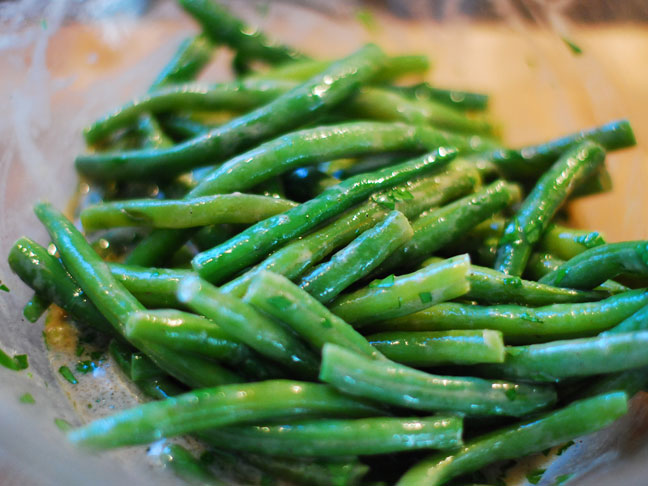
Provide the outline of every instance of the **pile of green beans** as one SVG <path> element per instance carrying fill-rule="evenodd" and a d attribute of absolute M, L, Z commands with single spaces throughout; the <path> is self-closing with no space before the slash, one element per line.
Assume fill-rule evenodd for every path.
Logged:
<path fill-rule="evenodd" d="M 214 472 L 227 471 L 251 484 L 278 480 L 295 485 L 356 486 L 383 479 L 398 485 L 441 485 L 493 463 L 544 450 L 605 427 L 626 412 L 629 398 L 648 384 L 648 241 L 608 243 L 599 233 L 571 228 L 558 217 L 571 198 L 606 189 L 605 152 L 635 145 L 631 124 L 621 120 L 527 147 L 507 148 L 494 134 L 487 95 L 434 86 L 423 80 L 405 86 L 397 78 L 422 74 L 430 64 L 424 55 L 386 56 L 377 45 L 367 45 L 339 60 L 314 59 L 251 28 L 213 0 L 178 0 L 202 30 L 185 41 L 145 94 L 93 122 L 83 133 L 91 150 L 76 159 L 76 168 L 93 195 L 90 205 L 82 200 L 75 213 L 86 235 L 48 202 L 36 204 L 35 213 L 49 234 L 49 246 L 22 236 L 7 255 L 11 269 L 35 292 L 23 310 L 26 318 L 36 323 L 50 305 L 62 308 L 72 326 L 93 331 L 124 377 L 141 390 L 146 402 L 70 430 L 66 438 L 80 447 L 100 449 L 149 444 L 160 439 L 188 435 L 207 452 L 200 458 L 175 442 L 163 446 L 160 461 L 190 483 L 229 484 Z M 233 51 L 234 81 L 199 84 L 194 81 L 221 44 Z M 108 243 L 99 254 L 86 237 Z M 217 115 L 220 124 L 204 123 L 208 111 Z M 380 462 L 394 465 L 386 479 Z M 109 244 L 120 230 L 120 244 Z"/>

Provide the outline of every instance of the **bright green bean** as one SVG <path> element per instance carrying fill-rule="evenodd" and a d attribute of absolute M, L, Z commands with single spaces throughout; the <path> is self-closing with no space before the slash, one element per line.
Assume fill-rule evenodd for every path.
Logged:
<path fill-rule="evenodd" d="M 182 41 L 172 59 L 166 64 L 152 84 L 151 89 L 155 89 L 164 85 L 181 83 L 196 78 L 200 72 L 210 62 L 214 49 L 214 45 L 203 33 L 189 38 Z"/>
<path fill-rule="evenodd" d="M 509 382 L 484 380 L 479 378 L 432 375 L 388 360 L 374 360 L 347 350 L 333 344 L 326 344 L 323 349 L 320 380 L 331 384 L 343 392 L 355 396 L 360 396 L 397 406 L 426 411 L 452 411 L 474 416 L 494 415 L 519 416 L 547 407 L 555 402 L 556 394 L 552 388 L 533 385 L 518 384 Z"/>
<path fill-rule="evenodd" d="M 377 415 L 379 409 L 367 402 L 358 399 L 346 397 L 327 385 L 285 380 L 269 380 L 262 382 L 245 384 L 227 385 L 197 390 L 159 402 L 146 403 L 94 421 L 68 433 L 68 439 L 75 444 L 96 449 L 148 443 L 164 437 L 170 437 L 222 426 L 318 413 L 330 416 L 357 417 Z"/>
<path fill-rule="evenodd" d="M 546 230 L 538 243 L 538 249 L 544 251 L 564 260 L 568 260 L 589 249 L 606 244 L 604 237 L 600 233 L 570 228 L 555 224 L 551 224 Z"/>
<path fill-rule="evenodd" d="M 366 339 L 348 324 L 333 314 L 314 298 L 284 277 L 270 272 L 262 271 L 251 281 L 244 299 L 248 303 L 281 321 L 285 322 L 307 341 L 318 353 L 326 343 L 333 343 L 370 357 L 378 359 L 382 358 L 381 354 L 368 343 Z"/>
<path fill-rule="evenodd" d="M 52 302 L 42 297 L 35 293 L 25 305 L 23 309 L 23 316 L 30 322 L 35 323 L 46 312 Z"/>
<path fill-rule="evenodd" d="M 456 331 L 419 332 L 388 332 L 370 335 L 366 338 L 371 344 L 388 358 L 396 362 L 417 367 L 424 367 L 445 364 L 458 364 L 463 365 L 483 363 L 500 363 L 504 361 L 504 345 L 501 332 L 490 330 L 458 330 Z"/>
<path fill-rule="evenodd" d="M 483 111 L 487 109 L 489 98 L 486 94 L 468 92 L 464 91 L 443 89 L 431 86 L 429 83 L 424 82 L 410 86 L 395 86 L 390 88 L 415 99 L 432 100 L 463 110 L 472 110 Z"/>
<path fill-rule="evenodd" d="M 574 188 L 604 163 L 605 152 L 601 146 L 589 141 L 585 141 L 562 155 L 546 173 L 542 175 L 519 209 L 506 226 L 498 247 L 495 269 L 507 274 L 518 276 L 523 273 L 534 246 L 541 238 L 557 211 L 563 204 Z"/>
<path fill-rule="evenodd" d="M 500 460 L 513 459 L 552 447 L 603 428 L 627 412 L 627 396 L 623 393 L 612 393 L 585 400 L 575 402 L 561 409 L 547 413 L 543 416 L 512 425 L 472 439 L 456 452 L 450 453 L 441 453 L 428 457 L 413 467 L 398 481 L 397 486 L 441 486 L 454 477 L 480 469 L 489 464 Z"/>

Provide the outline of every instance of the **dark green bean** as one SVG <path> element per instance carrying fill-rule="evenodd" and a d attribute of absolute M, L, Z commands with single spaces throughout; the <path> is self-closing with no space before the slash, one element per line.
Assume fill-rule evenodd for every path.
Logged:
<path fill-rule="evenodd" d="M 487 109 L 489 98 L 486 94 L 477 93 L 455 90 L 443 89 L 432 86 L 428 83 L 425 82 L 409 86 L 395 86 L 390 88 L 415 99 L 432 100 L 463 110 L 472 110 L 483 111 Z"/>
<path fill-rule="evenodd" d="M 172 469 L 175 474 L 192 485 L 211 486 L 225 486 L 226 483 L 217 478 L 208 468 L 197 459 L 185 448 L 177 444 L 166 445 L 160 454 L 161 463 Z"/>
<path fill-rule="evenodd" d="M 494 415 L 521 416 L 553 404 L 557 398 L 553 388 L 533 385 L 518 384 L 509 382 L 484 380 L 479 378 L 432 375 L 388 360 L 374 360 L 347 350 L 333 344 L 326 344 L 323 349 L 320 380 L 331 384 L 343 392 L 351 395 L 365 397 L 393 405 L 425 411 L 452 411 L 474 416 Z"/>
<path fill-rule="evenodd" d="M 374 322 L 414 313 L 438 303 L 460 297 L 469 291 L 470 258 L 466 255 L 460 255 L 428 266 L 413 273 L 396 277 L 392 275 L 381 281 L 374 281 L 369 286 L 352 293 L 340 296 L 330 304 L 331 311 L 346 321 L 358 327 Z"/>
<path fill-rule="evenodd" d="M 398 211 L 391 211 L 384 220 L 360 235 L 348 245 L 330 258 L 330 260 L 315 267 L 301 278 L 299 286 L 320 302 L 326 303 L 332 300 L 349 286 L 367 275 L 373 270 L 398 248 L 408 241 L 413 236 L 413 231 L 406 217 Z"/>
<path fill-rule="evenodd" d="M 217 322 L 222 329 L 235 338 L 246 344 L 268 358 L 274 360 L 303 377 L 311 378 L 316 374 L 318 366 L 317 358 L 301 341 L 279 324 L 257 313 L 252 307 L 238 299 L 227 294 L 197 277 L 187 277 L 181 281 L 177 295 L 179 300 L 185 303 L 193 310 Z"/>
<path fill-rule="evenodd" d="M 388 188 L 444 165 L 455 156 L 456 150 L 441 148 L 434 152 L 390 168 L 350 178 L 327 190 L 319 196 L 279 215 L 267 219 L 249 228 L 227 242 L 197 255 L 192 262 L 194 269 L 205 279 L 214 282 L 220 282 L 248 266 L 255 263 L 280 244 L 300 235 L 324 221 L 336 215 L 377 191 Z"/>
<path fill-rule="evenodd" d="M 165 132 L 167 133 L 177 141 L 182 142 L 192 138 L 197 137 L 209 131 L 214 128 L 214 126 L 205 124 L 186 116 L 171 114 L 161 114 L 157 116 Z"/>
<path fill-rule="evenodd" d="M 362 354 L 377 359 L 382 358 L 381 354 L 368 343 L 366 339 L 348 324 L 333 314 L 325 307 L 311 296 L 284 277 L 270 272 L 262 271 L 251 281 L 246 294 L 244 300 L 259 309 L 290 326 L 310 344 L 318 353 L 326 343 L 334 343 Z"/>
<path fill-rule="evenodd" d="M 273 64 L 296 60 L 305 59 L 305 56 L 292 48 L 278 43 L 269 39 L 259 30 L 253 29 L 216 2 L 212 0 L 180 0 L 180 5 L 188 13 L 201 25 L 206 35 L 210 37 L 214 42 L 226 44 L 237 51 L 242 53 L 249 59 L 257 59 Z"/>
<path fill-rule="evenodd" d="M 207 442 L 211 445 L 228 449 L 279 456 L 323 456 L 368 455 L 425 449 L 453 449 L 462 445 L 462 418 L 454 416 L 437 416 L 422 418 L 393 418 L 387 417 L 345 420 L 318 419 L 309 421 L 289 422 L 281 425 L 224 427 L 206 432 Z"/>
<path fill-rule="evenodd" d="M 295 207 L 296 203 L 283 199 L 258 195 L 234 193 L 178 200 L 168 199 L 139 199 L 101 203 L 86 208 L 79 214 L 85 231 L 94 231 L 107 228 L 129 226 L 147 226 L 157 228 L 186 228 L 226 223 L 239 223 L 248 224 L 257 222 Z"/>
<path fill-rule="evenodd" d="M 505 362 L 501 364 L 488 364 L 479 366 L 488 374 L 541 382 L 556 382 L 560 379 L 618 372 L 648 366 L 648 355 L 645 351 L 648 344 L 648 331 L 635 331 L 587 338 L 549 342 L 549 343 L 507 348 Z"/>
<path fill-rule="evenodd" d="M 521 194 L 518 185 L 499 180 L 475 193 L 464 197 L 446 206 L 424 213 L 413 222 L 414 237 L 388 258 L 384 264 L 379 267 L 379 271 L 383 273 L 405 266 L 411 266 L 419 263 L 439 249 L 451 243 L 482 221 L 505 208 L 518 201 Z"/>
<path fill-rule="evenodd" d="M 604 162 L 605 153 L 602 147 L 590 141 L 586 141 L 564 153 L 552 167 L 540 178 L 519 209 L 507 225 L 499 243 L 495 265 L 495 269 L 507 274 L 518 276 L 524 271 L 534 245 L 540 240 L 558 209 L 562 206 L 569 195 L 577 186 Z"/>
<path fill-rule="evenodd" d="M 146 403 L 94 421 L 69 433 L 67 438 L 77 445 L 94 448 L 111 448 L 125 445 L 144 444 L 157 440 L 162 437 L 170 437 L 227 425 L 312 414 L 325 414 L 329 416 L 358 417 L 376 415 L 380 410 L 368 402 L 353 398 L 346 397 L 327 385 L 285 380 L 269 380 L 262 382 L 245 384 L 227 385 L 197 390 L 159 402 Z"/>
<path fill-rule="evenodd" d="M 245 115 L 222 125 L 200 136 L 164 150 L 144 150 L 107 154 L 86 155 L 77 157 L 76 166 L 80 173 L 92 178 L 125 179 L 157 177 L 171 177 L 201 165 L 212 164 L 225 159 L 256 143 L 291 129 L 313 119 L 323 111 L 340 102 L 354 92 L 358 85 L 370 78 L 382 64 L 385 56 L 379 48 L 369 44 L 355 53 L 333 64 L 329 69 L 280 96 L 273 101 Z"/>
<path fill-rule="evenodd" d="M 538 418 L 533 418 L 522 423 L 518 423 L 472 439 L 456 452 L 436 454 L 425 459 L 412 468 L 398 481 L 397 486 L 440 486 L 456 476 L 478 470 L 491 463 L 501 460 L 517 458 L 552 447 L 603 428 L 627 412 L 627 396 L 623 393 L 612 393 L 572 403 L 565 408 L 550 412 Z"/>
<path fill-rule="evenodd" d="M 49 204 L 41 203 L 35 206 L 35 213 L 46 228 L 58 250 L 66 268 L 102 314 L 119 334 L 125 335 L 125 324 L 130 313 L 145 310 L 143 306 L 112 276 L 109 267 L 94 251 L 74 225 Z M 209 386 L 240 381 L 236 375 L 207 360 L 189 355 L 171 352 L 164 348 L 150 343 L 134 342 L 136 346 L 152 358 L 155 363 L 167 372 L 181 381 L 191 386 Z"/>
<path fill-rule="evenodd" d="M 600 233 L 570 228 L 555 224 L 551 224 L 546 230 L 541 238 L 538 242 L 538 249 L 544 251 L 564 260 L 568 260 L 589 249 L 602 245 L 606 243 L 603 237 Z"/>
<path fill-rule="evenodd" d="M 29 322 L 33 323 L 37 322 L 40 317 L 46 312 L 50 305 L 51 301 L 45 298 L 40 297 L 38 294 L 34 294 L 30 299 L 25 305 L 23 309 L 23 315 Z"/>
<path fill-rule="evenodd" d="M 648 241 L 627 241 L 629 242 L 613 243 L 595 247 L 582 253 L 563 264 L 555 270 L 541 278 L 539 282 L 557 286 L 580 289 L 589 289 L 597 287 L 607 280 L 622 274 L 636 275 L 644 277 L 648 276 Z"/>
<path fill-rule="evenodd" d="M 490 330 L 458 330 L 456 331 L 419 332 L 388 332 L 370 335 L 366 338 L 371 344 L 388 358 L 399 363 L 417 367 L 424 367 L 442 364 L 458 364 L 499 363 L 504 362 L 504 345 L 501 332 Z"/>
<path fill-rule="evenodd" d="M 372 329 L 384 331 L 426 331 L 468 329 L 492 329 L 502 331 L 506 343 L 528 343 L 549 341 L 555 339 L 586 337 L 611 328 L 634 313 L 648 303 L 648 292 L 641 290 L 633 290 L 596 302 L 577 304 L 557 304 L 533 308 L 511 305 L 490 306 L 486 307 L 459 303 L 442 303 L 403 317 L 372 325 Z"/>

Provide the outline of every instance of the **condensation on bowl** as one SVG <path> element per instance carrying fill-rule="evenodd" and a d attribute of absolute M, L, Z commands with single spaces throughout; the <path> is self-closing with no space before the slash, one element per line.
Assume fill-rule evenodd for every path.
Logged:
<path fill-rule="evenodd" d="M 268 8 L 258 8 L 264 2 L 230 2 L 237 12 L 272 35 L 317 57 L 341 57 L 366 41 L 375 40 L 390 53 L 427 53 L 435 63 L 428 79 L 436 84 L 491 93 L 493 114 L 502 124 L 505 140 L 513 145 L 531 143 L 626 116 L 634 125 L 640 147 L 609 156 L 608 162 L 615 186 L 614 192 L 575 201 L 570 210 L 575 225 L 600 230 L 612 241 L 648 238 L 648 191 L 644 191 L 648 178 L 643 140 L 648 140 L 648 89 L 644 86 L 648 75 L 648 30 L 637 24 L 576 25 L 566 21 L 561 10 L 576 2 L 534 2 L 536 25 L 529 25 L 516 6 L 521 2 L 493 0 L 489 5 L 504 20 L 489 23 L 467 17 L 449 1 L 442 21 L 424 18 L 402 19 L 376 10 L 374 25 L 369 28 L 357 20 L 354 11 L 359 2 L 311 2 L 311 9 L 292 3 L 273 2 Z M 183 38 L 197 29 L 170 1 L 160 1 L 141 19 L 128 14 L 99 20 L 70 15 L 78 2 L 26 0 L 0 6 L 0 212 L 0 255 L 6 255 L 14 240 L 24 234 L 46 244 L 47 238 L 31 211 L 34 201 L 46 199 L 63 209 L 76 187 L 73 158 L 84 149 L 80 133 L 82 127 L 111 108 L 144 91 Z M 88 418 L 87 402 L 119 407 L 133 404 L 132 388 L 118 380 L 105 380 L 102 393 L 91 376 L 80 377 L 87 395 L 62 385 L 52 367 L 42 342 L 42 321 L 32 325 L 23 319 L 20 310 L 31 294 L 8 269 L 4 256 L 0 258 L 0 277 L 12 290 L 0 299 L 1 343 L 3 350 L 29 353 L 30 370 L 16 373 L 0 369 L 3 391 L 0 397 L 0 475 L 3 484 L 111 484 L 128 481 L 132 484 L 174 484 L 176 480 L 158 470 L 143 449 L 112 452 L 100 457 L 88 457 L 70 447 L 54 424 L 55 417 L 77 424 Z M 642 477 L 644 452 L 638 452 L 647 423 L 641 395 L 635 402 L 632 415 L 619 421 L 613 429 L 595 435 L 555 462 L 546 479 L 578 467 L 595 471 L 583 484 L 646 484 Z M 231 55 L 220 49 L 213 64 L 204 75 L 205 80 L 228 80 Z M 582 56 L 574 56 L 560 37 L 567 37 L 583 48 Z M 27 391 L 35 397 L 36 405 L 20 404 L 17 398 Z M 24 8 L 23 18 L 7 16 L 8 8 Z M 623 474 L 611 466 L 601 472 L 596 465 L 623 463 Z M 111 390 L 122 398 L 112 402 L 104 398 Z M 92 413 L 112 411 L 98 406 Z M 74 390 L 72 401 L 66 394 Z"/>

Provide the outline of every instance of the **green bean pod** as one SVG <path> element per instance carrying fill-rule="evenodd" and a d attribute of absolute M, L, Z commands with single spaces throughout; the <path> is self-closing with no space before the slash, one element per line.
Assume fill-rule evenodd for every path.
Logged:
<path fill-rule="evenodd" d="M 297 456 L 320 457 L 354 455 L 370 455 L 426 449 L 453 449 L 462 445 L 462 418 L 455 416 L 436 416 L 421 418 L 396 418 L 386 417 L 359 419 L 323 419 L 295 422 L 278 425 L 225 427 L 208 431 L 203 436 L 210 445 L 232 450 L 266 454 L 281 457 Z"/>
<path fill-rule="evenodd" d="M 648 304 L 641 308 L 618 324 L 612 328 L 602 333 L 603 335 L 648 330 Z"/>
<path fill-rule="evenodd" d="M 374 360 L 332 344 L 325 344 L 319 379 L 350 395 L 365 397 L 393 405 L 424 411 L 449 411 L 462 413 L 472 416 L 496 415 L 513 416 L 520 416 L 552 405 L 557 398 L 553 388 L 500 381 L 490 381 L 478 378 L 433 375 L 387 360 Z"/>
<path fill-rule="evenodd" d="M 187 304 L 191 309 L 217 322 L 224 331 L 252 348 L 269 359 L 277 361 L 287 368 L 306 378 L 311 378 L 316 375 L 318 366 L 317 358 L 299 339 L 275 322 L 257 313 L 252 307 L 238 299 L 227 294 L 197 277 L 192 276 L 181 280 L 177 295 L 180 301 Z"/>
<path fill-rule="evenodd" d="M 565 227 L 557 224 L 551 224 L 546 230 L 538 243 L 538 249 L 553 255 L 563 260 L 568 260 L 589 249 L 605 244 L 606 242 L 603 236 L 599 233 Z"/>
<path fill-rule="evenodd" d="M 413 231 L 406 217 L 398 211 L 391 211 L 384 220 L 360 235 L 347 246 L 331 257 L 328 261 L 317 266 L 301 278 L 299 286 L 320 302 L 327 303 L 356 281 L 366 276 L 398 248 L 408 241 L 413 236 Z"/>
<path fill-rule="evenodd" d="M 540 279 L 541 283 L 563 287 L 582 289 L 589 289 L 597 287 L 607 280 L 622 274 L 637 275 L 643 277 L 648 276 L 648 241 L 627 241 L 629 242 L 613 243 L 595 247 L 586 251 L 566 262 Z"/>
<path fill-rule="evenodd" d="M 624 393 L 612 393 L 572 403 L 564 408 L 492 432 L 472 439 L 456 452 L 436 454 L 425 459 L 414 466 L 398 481 L 397 486 L 441 486 L 454 477 L 478 470 L 491 463 L 502 460 L 513 459 L 546 449 L 601 429 L 626 413 L 628 408 L 627 397 Z"/>
<path fill-rule="evenodd" d="M 23 309 L 23 315 L 29 322 L 34 323 L 38 321 L 47 310 L 52 302 L 42 297 L 35 293 L 25 305 Z"/>
<path fill-rule="evenodd" d="M 381 281 L 375 281 L 368 286 L 352 293 L 342 295 L 332 302 L 330 306 L 331 311 L 346 321 L 358 327 L 374 322 L 411 314 L 441 302 L 459 297 L 469 291 L 470 258 L 466 255 L 460 255 L 426 267 L 413 273 L 397 277 L 391 276 Z"/>
<path fill-rule="evenodd" d="M 207 467 L 194 457 L 192 453 L 182 446 L 178 444 L 168 444 L 162 451 L 159 456 L 162 464 L 171 469 L 175 475 L 184 480 L 189 484 L 198 484 L 202 486 L 225 486 L 226 483 L 217 478 Z"/>
<path fill-rule="evenodd" d="M 366 339 L 348 324 L 333 314 L 323 305 L 303 290 L 298 287 L 283 276 L 269 272 L 262 271 L 251 281 L 244 299 L 248 303 L 290 326 L 311 345 L 311 347 L 319 352 L 326 343 L 333 343 L 378 360 L 383 357 L 368 343 Z"/>
<path fill-rule="evenodd" d="M 521 195 L 519 186 L 499 180 L 475 193 L 464 197 L 446 206 L 424 213 L 413 222 L 414 235 L 411 240 L 394 253 L 378 270 L 384 273 L 405 266 L 411 266 L 419 263 L 439 249 L 451 243 L 482 221 L 514 203 L 518 201 Z"/>
<path fill-rule="evenodd" d="M 482 369 L 488 374 L 541 382 L 556 382 L 560 379 L 611 373 L 648 366 L 648 355 L 645 351 L 648 343 L 648 331 L 635 331 L 587 338 L 549 342 L 549 343 L 507 348 L 505 363 L 481 365 Z"/>
<path fill-rule="evenodd" d="M 196 78 L 201 71 L 210 62 L 214 49 L 214 45 L 204 33 L 188 38 L 182 41 L 175 54 L 171 60 L 164 66 L 151 86 L 151 90 L 170 84 L 182 83 Z"/>
<path fill-rule="evenodd" d="M 417 100 L 433 100 L 453 107 L 462 110 L 468 110 L 483 111 L 488 108 L 489 95 L 457 90 L 444 89 L 435 87 L 426 82 L 421 83 L 409 86 L 395 86 L 390 88 Z"/>
<path fill-rule="evenodd" d="M 98 309 L 120 335 L 125 336 L 125 324 L 130 313 L 146 310 L 113 276 L 107 264 L 101 259 L 71 222 L 49 204 L 41 203 L 35 206 L 35 212 L 39 220 L 43 223 L 59 252 L 66 268 Z M 162 369 L 182 382 L 192 386 L 201 387 L 240 381 L 238 376 L 210 361 L 190 355 L 171 352 L 165 348 L 150 343 L 131 342 L 150 357 Z"/>
<path fill-rule="evenodd" d="M 236 193 L 238 194 L 226 194 L 178 200 L 168 199 L 139 199 L 101 203 L 87 207 L 79 214 L 85 231 L 92 231 L 115 227 L 144 226 L 156 228 L 186 228 L 216 224 L 229 223 L 249 224 L 258 222 L 297 206 L 294 202 L 288 200 L 258 195 Z"/>
<path fill-rule="evenodd" d="M 553 217 L 572 191 L 604 162 L 605 152 L 601 146 L 592 142 L 586 141 L 564 153 L 552 167 L 540 178 L 515 215 L 508 223 L 500 240 L 495 265 L 495 269 L 504 273 L 517 276 L 521 275 L 525 268 L 533 247 L 541 238 Z"/>
<path fill-rule="evenodd" d="M 68 439 L 75 445 L 98 449 L 110 448 L 127 445 L 144 444 L 160 439 L 228 425 L 313 414 L 322 414 L 341 417 L 359 417 L 376 415 L 380 410 L 368 402 L 344 396 L 328 385 L 286 380 L 269 380 L 262 382 L 221 386 L 192 391 L 163 401 L 146 403 L 94 421 L 68 433 Z"/>
<path fill-rule="evenodd" d="M 390 360 L 410 366 L 419 367 L 425 367 L 437 365 L 452 364 L 466 365 L 484 363 L 500 363 L 504 361 L 504 344 L 501 332 L 490 330 L 459 330 L 455 331 L 419 332 L 385 332 L 367 336 L 367 341 Z"/>
<path fill-rule="evenodd" d="M 273 101 L 247 114 L 232 120 L 200 136 L 163 150 L 141 150 L 78 156 L 75 163 L 78 171 L 89 178 L 102 179 L 169 178 L 201 165 L 213 164 L 226 159 L 254 144 L 300 125 L 348 97 L 363 82 L 370 78 L 384 61 L 384 53 L 375 45 L 368 45 L 348 57 L 333 64 L 329 69 L 278 97 Z"/>
<path fill-rule="evenodd" d="M 192 262 L 194 269 L 205 279 L 212 282 L 220 282 L 248 266 L 255 263 L 280 244 L 303 234 L 320 223 L 340 213 L 378 190 L 388 188 L 444 165 L 455 156 L 457 150 L 440 148 L 437 151 L 390 168 L 350 178 L 330 188 L 317 197 L 279 215 L 267 219 L 250 227 L 225 243 L 197 255 Z"/>
<path fill-rule="evenodd" d="M 501 331 L 506 342 L 512 344 L 541 342 L 553 340 L 593 336 L 602 331 L 612 328 L 648 303 L 648 292 L 641 290 L 633 290 L 595 302 L 576 304 L 557 304 L 534 308 L 512 305 L 482 306 L 457 303 L 441 303 L 410 315 L 372 325 L 372 330 L 389 331 L 430 331 L 464 329 L 491 329 Z"/>

